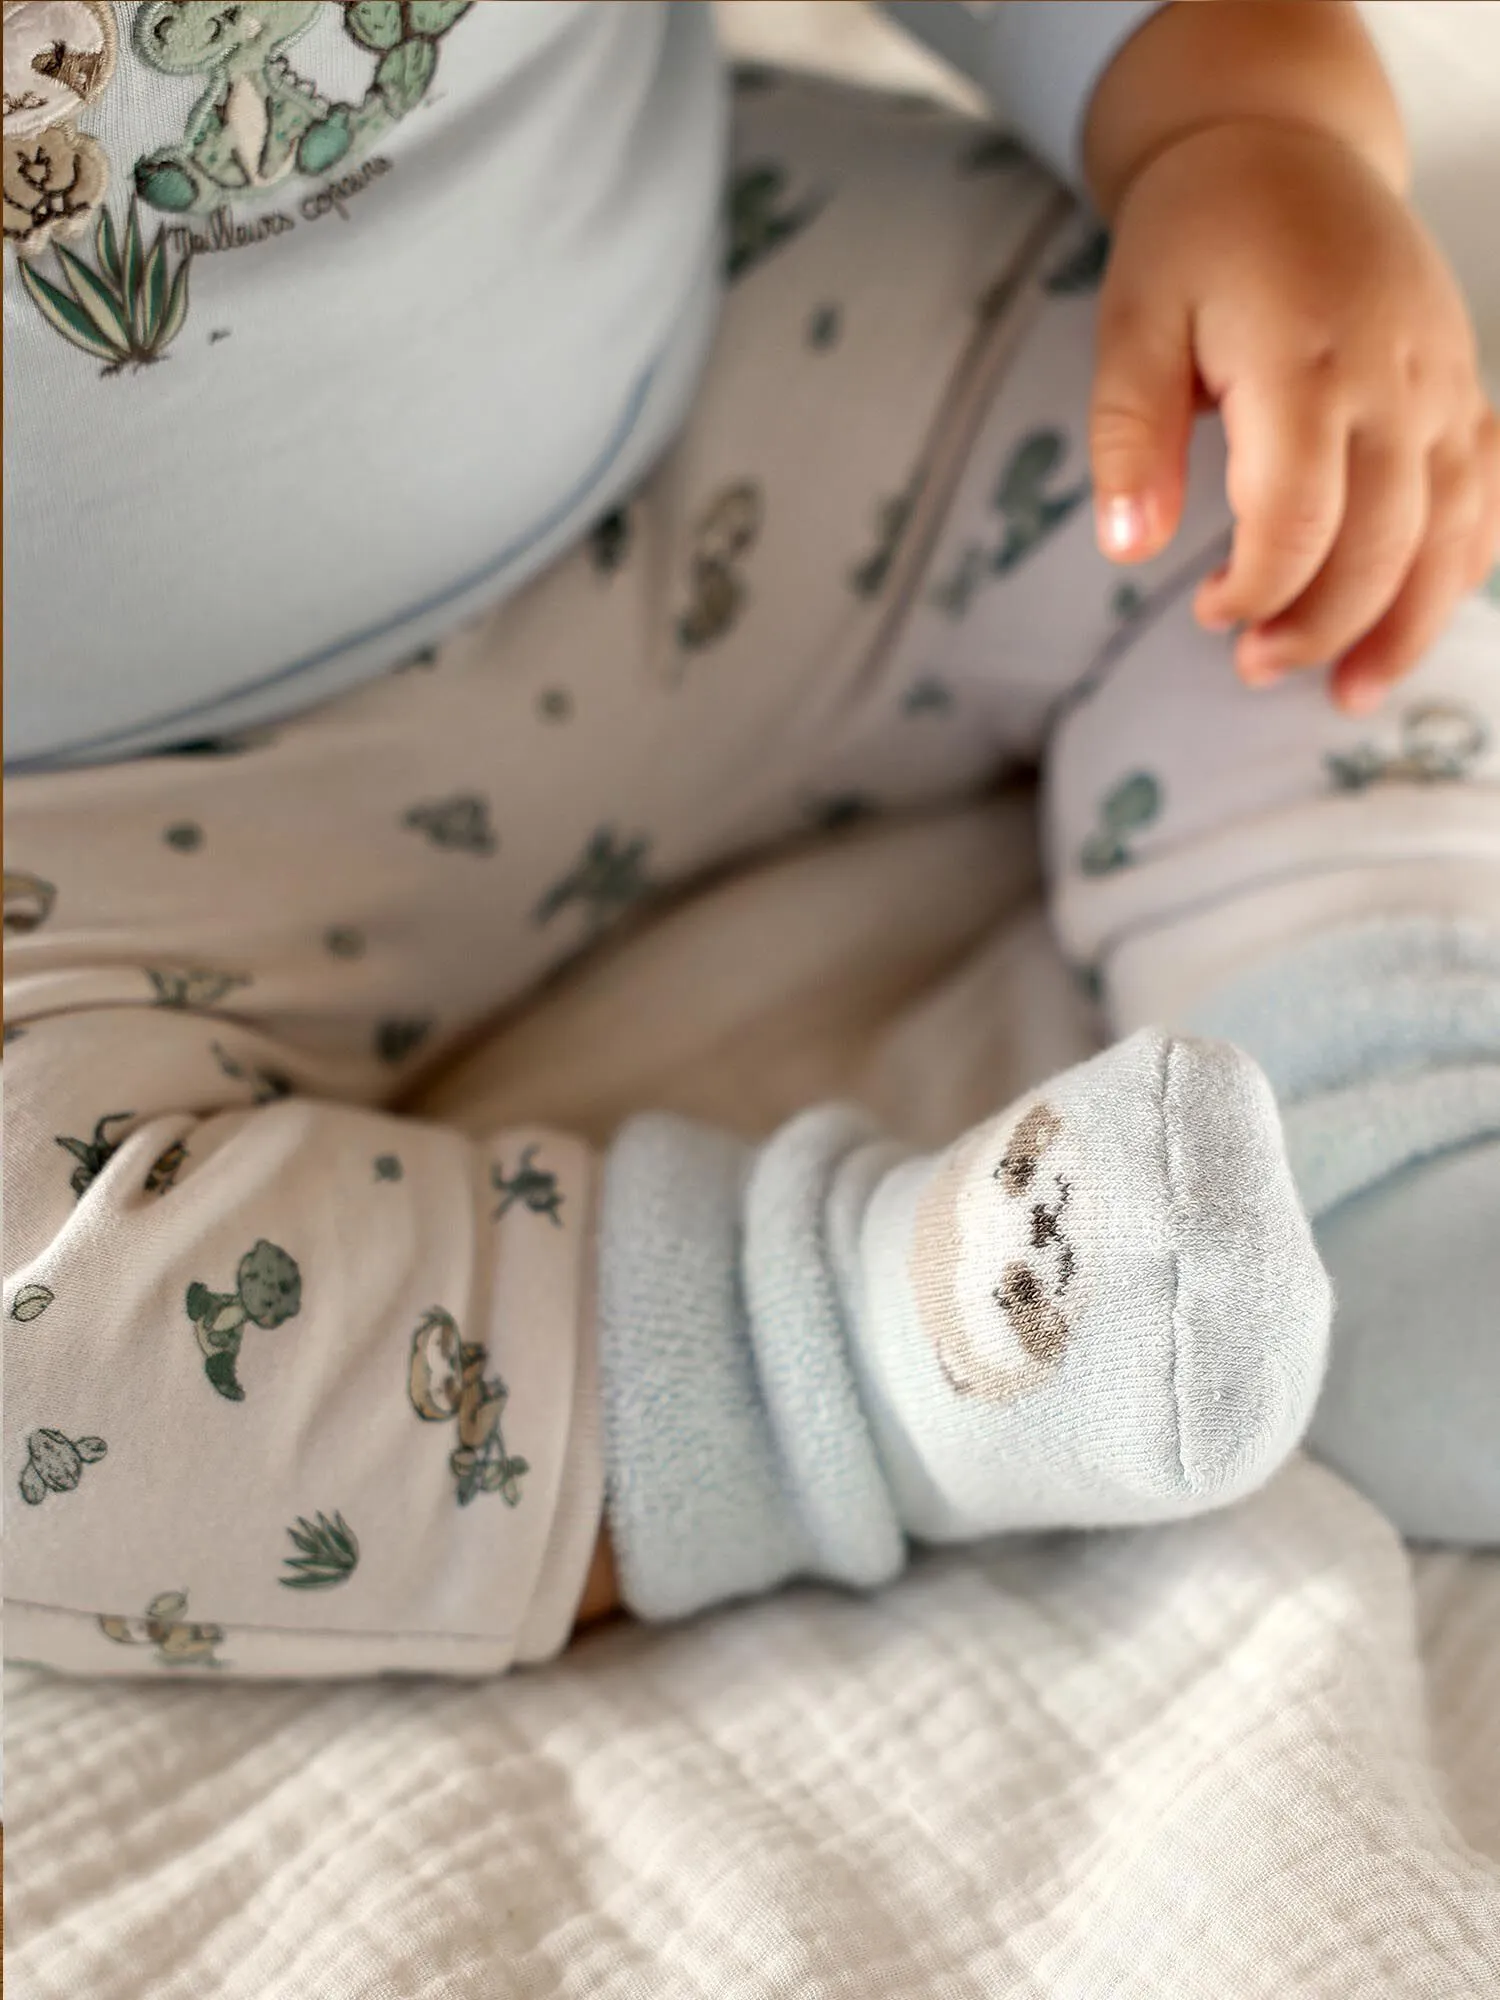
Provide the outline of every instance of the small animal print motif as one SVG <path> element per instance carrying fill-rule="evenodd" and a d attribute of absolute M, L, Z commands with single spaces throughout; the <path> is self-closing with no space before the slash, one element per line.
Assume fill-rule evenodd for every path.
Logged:
<path fill-rule="evenodd" d="M 1336 789 L 1358 792 L 1376 784 L 1399 783 L 1424 784 L 1459 781 L 1469 777 L 1489 746 L 1488 730 L 1477 712 L 1458 703 L 1428 702 L 1407 707 L 1400 716 L 1400 747 L 1387 752 L 1367 741 L 1348 753 L 1327 753 L 1324 764 Z"/>
<path fill-rule="evenodd" d="M 35 1283 L 20 1287 L 13 1299 L 10 1309 L 10 1318 L 20 1323 L 28 1323 L 40 1317 L 55 1300 L 55 1293 L 44 1284 Z"/>
<path fill-rule="evenodd" d="M 589 937 L 595 936 L 655 889 L 646 865 L 651 842 L 644 834 L 623 841 L 610 826 L 595 829 L 575 866 L 543 895 L 533 911 L 534 922 L 542 927 L 574 904 L 583 911 Z"/>
<path fill-rule="evenodd" d="M 280 1247 L 262 1239 L 239 1261 L 234 1292 L 216 1292 L 196 1281 L 187 1286 L 185 1305 L 204 1359 L 204 1374 L 219 1396 L 234 1402 L 245 1400 L 236 1365 L 246 1324 L 272 1330 L 299 1314 L 301 1303 L 301 1274 L 295 1261 Z"/>
<path fill-rule="evenodd" d="M 873 549 L 849 571 L 849 583 L 856 595 L 867 598 L 877 596 L 886 582 L 913 510 L 913 495 L 909 492 L 883 498 L 876 507 L 876 537 Z"/>
<path fill-rule="evenodd" d="M 793 201 L 787 195 L 787 172 L 780 164 L 760 163 L 738 168 L 732 176 L 728 192 L 728 244 L 725 269 L 726 281 L 733 283 L 807 227 L 825 203 L 823 195 L 812 195 Z"/>
<path fill-rule="evenodd" d="M 76 1198 L 81 1199 L 122 1143 L 123 1137 L 113 1140 L 106 1129 L 111 1125 L 128 1123 L 136 1114 L 129 1112 L 106 1114 L 97 1121 L 90 1139 L 86 1140 L 57 1134 L 54 1141 L 78 1162 L 70 1178 L 70 1186 Z"/>
<path fill-rule="evenodd" d="M 201 826 L 192 822 L 180 822 L 165 828 L 163 839 L 168 846 L 181 853 L 194 853 L 203 846 L 204 836 Z"/>
<path fill-rule="evenodd" d="M 629 507 L 621 506 L 613 509 L 599 520 L 589 534 L 588 545 L 593 567 L 600 574 L 609 578 L 622 568 L 628 557 L 633 537 L 633 527 Z"/>
<path fill-rule="evenodd" d="M 59 1431 L 44 1428 L 32 1432 L 27 1439 L 27 1462 L 20 1476 L 19 1487 L 22 1498 L 31 1506 L 41 1505 L 48 1492 L 61 1493 L 72 1491 L 79 1484 L 85 1465 L 103 1459 L 108 1449 L 103 1439 L 93 1436 L 70 1439 Z"/>
<path fill-rule="evenodd" d="M 216 1042 L 210 1045 L 212 1053 L 222 1073 L 231 1080 L 248 1083 L 251 1087 L 253 1104 L 259 1106 L 291 1095 L 294 1087 L 290 1078 L 280 1071 L 237 1059 Z"/>
<path fill-rule="evenodd" d="M 396 1066 L 408 1059 L 427 1039 L 434 1025 L 430 1017 L 394 1017 L 379 1021 L 375 1031 L 375 1052 L 379 1060 L 391 1066 Z"/>
<path fill-rule="evenodd" d="M 443 800 L 414 806 L 402 815 L 402 825 L 421 832 L 438 848 L 484 856 L 492 855 L 499 845 L 491 823 L 488 802 L 478 794 L 459 793 Z"/>
<path fill-rule="evenodd" d="M 690 603 L 677 622 L 677 642 L 686 651 L 701 651 L 724 637 L 735 626 L 748 592 L 737 565 L 759 539 L 764 511 L 760 486 L 751 480 L 741 480 L 722 488 L 698 522 L 690 556 Z"/>
<path fill-rule="evenodd" d="M 180 1139 L 173 1142 L 153 1162 L 143 1183 L 143 1192 L 163 1195 L 172 1189 L 181 1170 L 189 1155 L 185 1142 Z"/>
<path fill-rule="evenodd" d="M 399 1157 L 393 1154 L 383 1154 L 374 1160 L 374 1174 L 376 1182 L 396 1183 L 402 1180 L 404 1173 L 403 1164 Z"/>
<path fill-rule="evenodd" d="M 186 1009 L 205 1009 L 213 1007 L 230 993 L 252 983 L 249 975 L 205 969 L 170 970 L 147 968 L 146 975 L 153 989 L 156 1005 Z"/>
<path fill-rule="evenodd" d="M 841 335 L 843 320 L 842 308 L 838 304 L 826 303 L 813 308 L 807 319 L 805 337 L 807 346 L 815 351 L 828 351 L 837 345 Z"/>
<path fill-rule="evenodd" d="M 363 933 L 356 928 L 344 926 L 331 926 L 325 931 L 323 939 L 324 947 L 331 956 L 344 960 L 354 960 L 363 956 L 365 949 L 365 939 Z"/>
<path fill-rule="evenodd" d="M 453 1317 L 436 1306 L 425 1314 L 412 1336 L 407 1392 L 414 1411 L 426 1422 L 456 1423 L 459 1441 L 449 1459 L 459 1506 L 466 1506 L 480 1493 L 497 1492 L 509 1507 L 516 1507 L 522 1498 L 520 1480 L 530 1468 L 526 1460 L 506 1452 L 500 1420 L 509 1394 L 500 1378 L 484 1376 L 488 1353 L 485 1346 L 463 1342 Z"/>
<path fill-rule="evenodd" d="M 302 1591 L 333 1588 L 347 1581 L 357 1567 L 360 1551 L 357 1537 L 339 1512 L 331 1521 L 320 1511 L 311 1522 L 301 1517 L 286 1531 L 298 1553 L 283 1559 L 283 1567 L 291 1573 L 277 1579 L 283 1587 Z"/>
<path fill-rule="evenodd" d="M 217 0 L 146 0 L 135 17 L 133 43 L 139 60 L 172 78 L 196 78 L 197 100 L 187 117 L 180 142 L 139 158 L 134 178 L 142 199 L 173 214 L 211 212 L 228 199 L 261 192 L 297 175 L 322 176 L 342 160 L 369 149 L 424 100 L 437 70 L 440 42 L 467 11 L 472 0 L 347 0 L 337 15 L 349 40 L 375 61 L 365 92 L 357 101 L 333 101 L 297 70 L 287 52 L 325 10 L 318 0 L 281 0 L 259 8 Z"/>
<path fill-rule="evenodd" d="M 1096 230 L 1079 245 L 1067 253 L 1049 273 L 1044 282 L 1046 291 L 1055 296 L 1069 296 L 1093 292 L 1099 288 L 1108 262 L 1110 239 L 1106 231 Z"/>
<path fill-rule="evenodd" d="M 56 900 L 56 890 L 54 885 L 33 874 L 6 869 L 3 876 L 3 930 L 6 937 L 24 936 L 37 930 L 50 916 Z"/>
<path fill-rule="evenodd" d="M 178 1590 L 160 1594 L 147 1605 L 143 1619 L 101 1614 L 97 1620 L 102 1634 L 117 1644 L 153 1647 L 158 1662 L 168 1668 L 216 1668 L 224 1664 L 214 1655 L 227 1636 L 224 1628 L 216 1624 L 187 1621 L 182 1615 L 188 1607 L 188 1595 Z"/>
<path fill-rule="evenodd" d="M 904 693 L 901 704 L 904 713 L 911 716 L 947 712 L 953 705 L 952 691 L 948 684 L 935 676 L 924 676 L 912 684 Z"/>
<path fill-rule="evenodd" d="M 556 1226 L 562 1226 L 561 1208 L 564 1197 L 555 1174 L 533 1164 L 539 1147 L 534 1142 L 523 1150 L 514 1173 L 507 1176 L 501 1163 L 493 1163 L 490 1169 L 491 1188 L 503 1197 L 492 1218 L 499 1221 L 518 1204 L 535 1214 L 547 1216 Z"/>
<path fill-rule="evenodd" d="M 1134 858 L 1128 838 L 1154 824 L 1163 806 L 1163 787 L 1153 773 L 1136 772 L 1115 785 L 1100 806 L 1100 825 L 1086 837 L 1079 852 L 1079 865 L 1085 874 L 1098 877 L 1129 865 Z"/>

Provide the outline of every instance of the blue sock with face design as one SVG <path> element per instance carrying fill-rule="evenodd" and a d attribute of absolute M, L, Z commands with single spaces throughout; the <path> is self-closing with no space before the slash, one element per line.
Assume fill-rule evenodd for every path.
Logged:
<path fill-rule="evenodd" d="M 793 1121 L 759 1150 L 674 1118 L 638 1119 L 619 1136 L 607 1165 L 601 1242 L 600 1328 L 610 1519 L 626 1602 L 643 1617 L 670 1617 L 807 1574 L 865 1587 L 889 1579 L 902 1564 L 907 1537 L 945 1543 L 1008 1531 L 1163 1521 L 1219 1506 L 1259 1486 L 1292 1450 L 1309 1418 L 1323 1374 L 1330 1291 L 1290 1175 L 1271 1092 L 1257 1068 L 1228 1044 L 1144 1033 L 1063 1074 L 936 1157 L 912 1158 L 846 1110 L 820 1109 Z"/>

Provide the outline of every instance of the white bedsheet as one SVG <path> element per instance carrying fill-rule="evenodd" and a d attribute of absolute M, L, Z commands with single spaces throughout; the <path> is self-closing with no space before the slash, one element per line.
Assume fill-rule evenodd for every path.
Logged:
<path fill-rule="evenodd" d="M 901 1586 L 867 1603 L 807 1589 L 668 1633 L 619 1628 L 586 1641 L 556 1667 L 485 1685 L 87 1685 L 14 1671 L 8 1698 L 8 1969 L 18 2000 L 533 2000 L 561 1994 L 615 2000 L 991 2000 L 1251 2000 L 1488 2000 L 1500 1984 L 1500 1560 L 1407 1552 L 1377 1513 L 1326 1471 L 1300 1461 L 1251 1504 L 1182 1529 L 1001 1544 L 918 1562 Z M 943 1131 L 1083 1045 L 1086 1028 L 1028 902 L 1024 803 L 1010 802 L 840 842 L 718 887 L 587 969 L 484 1064 L 487 1094 L 603 1127 L 643 1096 L 760 1126 L 825 1077 L 914 1131 Z M 635 1024 L 628 1039 L 598 1035 L 606 1016 Z M 687 961 L 713 966 L 713 978 L 684 983 Z"/>
<path fill-rule="evenodd" d="M 1500 1560 L 1406 1552 L 1375 1512 L 1329 1474 L 1299 1462 L 1252 1504 L 1182 1530 L 1007 1545 L 925 1561 L 878 1602 L 804 1591 L 665 1635 L 617 1629 L 544 1672 L 480 1686 L 82 1686 L 19 1671 L 7 1677 L 7 1967 L 15 2000 L 698 2000 L 1255 2000 L 1493 2000 L 1500 1992 Z M 983 944 L 1031 871 L 1023 823 L 1010 806 L 860 840 L 717 891 L 565 990 L 464 1084 L 601 1135 L 634 1104 L 669 1104 L 757 1128 L 822 1090 L 860 1095 L 915 1136 L 937 1139 L 1077 1051 L 1087 1028 L 1028 909 Z M 1453 251 L 1500 363 L 1500 265 L 1492 223 L 1500 125 L 1500 0 L 1389 0 L 1368 10 L 1393 63 L 1417 140 L 1419 195 Z M 854 7 L 727 5 L 741 47 L 921 85 L 933 75 Z M 628 1048 L 602 1024 L 630 1020 Z"/>

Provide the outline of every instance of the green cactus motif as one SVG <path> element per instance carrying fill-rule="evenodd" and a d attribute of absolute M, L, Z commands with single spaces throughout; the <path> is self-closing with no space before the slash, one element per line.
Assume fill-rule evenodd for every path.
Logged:
<path fill-rule="evenodd" d="M 1008 575 L 1067 520 L 1091 492 L 1087 477 L 1060 492 L 1047 490 L 1069 451 L 1067 435 L 1055 428 L 1039 428 L 1027 434 L 1013 449 L 1002 469 L 992 504 L 1004 527 L 1000 541 L 990 549 L 971 542 L 961 553 L 950 575 L 935 586 L 930 597 L 936 606 L 955 619 L 965 617 L 979 589 L 987 582 Z"/>
<path fill-rule="evenodd" d="M 994 575 L 1007 574 L 1048 535 L 1069 518 L 1091 491 L 1087 477 L 1062 493 L 1048 494 L 1046 486 L 1069 452 L 1069 440 L 1060 430 L 1043 428 L 1031 433 L 1015 447 L 1003 470 L 993 503 L 1007 525 L 1005 539 L 991 560 Z"/>
<path fill-rule="evenodd" d="M 1135 772 L 1118 783 L 1105 798 L 1100 807 L 1100 825 L 1085 838 L 1078 859 L 1084 874 L 1099 876 L 1129 865 L 1134 858 L 1127 837 L 1155 823 L 1161 812 L 1164 796 L 1160 780 L 1149 772 Z"/>
<path fill-rule="evenodd" d="M 1368 740 L 1345 752 L 1326 752 L 1324 766 L 1335 789 L 1357 793 L 1379 783 L 1429 784 L 1467 780 L 1489 746 L 1489 732 L 1478 711 L 1455 702 L 1424 702 L 1408 706 L 1399 717 L 1399 746 L 1387 751 Z"/>
<path fill-rule="evenodd" d="M 285 51 L 305 34 L 320 10 L 319 0 L 281 0 L 274 6 L 251 7 L 224 0 L 147 0 L 136 16 L 133 41 L 139 59 L 166 76 L 202 76 L 206 86 L 186 118 L 182 142 L 143 156 L 133 170 L 139 199 L 172 215 L 204 212 L 237 195 L 258 193 L 294 175 L 323 175 L 355 149 L 373 143 L 423 101 L 436 72 L 439 42 L 469 8 L 464 0 L 345 0 L 342 24 L 351 41 L 377 58 L 370 87 L 358 102 L 333 102 L 293 68 Z"/>
<path fill-rule="evenodd" d="M 196 1280 L 188 1286 L 184 1303 L 203 1355 L 205 1376 L 218 1394 L 233 1403 L 244 1400 L 245 1392 L 238 1379 L 236 1366 L 246 1324 L 273 1330 L 298 1314 L 301 1306 L 301 1274 L 295 1261 L 280 1247 L 261 1238 L 239 1261 L 234 1292 L 215 1292 Z"/>
<path fill-rule="evenodd" d="M 76 1198 L 80 1200 L 123 1142 L 123 1135 L 117 1139 L 110 1138 L 106 1130 L 110 1125 L 127 1123 L 136 1115 L 131 1110 L 123 1113 L 106 1114 L 97 1121 L 89 1140 L 55 1134 L 55 1142 L 78 1161 L 70 1178 L 70 1186 Z"/>
<path fill-rule="evenodd" d="M 148 1603 L 143 1619 L 101 1613 L 96 1620 L 103 1635 L 118 1644 L 153 1646 L 158 1663 L 169 1668 L 201 1667 L 217 1668 L 223 1665 L 215 1653 L 227 1636 L 224 1628 L 216 1624 L 187 1621 L 182 1615 L 188 1607 L 188 1595 L 180 1590 L 161 1593 Z"/>
<path fill-rule="evenodd" d="M 109 210 L 101 207 L 95 228 L 93 264 L 59 243 L 52 248 L 66 287 L 46 277 L 30 260 L 18 259 L 18 275 L 29 298 L 53 328 L 74 347 L 103 362 L 102 376 L 112 376 L 158 362 L 180 331 L 187 314 L 190 257 L 182 256 L 174 265 L 162 224 L 148 253 L 144 247 L 136 198 L 131 198 L 123 231 L 118 231 Z"/>
<path fill-rule="evenodd" d="M 398 1183 L 404 1178 L 404 1168 L 401 1159 L 396 1154 L 384 1154 L 376 1157 L 373 1163 L 374 1176 L 377 1183 Z"/>
<path fill-rule="evenodd" d="M 539 1146 L 534 1142 L 524 1148 L 514 1173 L 507 1177 L 502 1163 L 492 1163 L 489 1176 L 492 1189 L 503 1197 L 492 1218 L 500 1221 L 517 1203 L 534 1214 L 545 1215 L 557 1226 L 562 1227 L 561 1207 L 564 1197 L 555 1173 L 534 1165 Z"/>
<path fill-rule="evenodd" d="M 312 1522 L 302 1517 L 286 1531 L 298 1553 L 283 1559 L 283 1566 L 292 1573 L 277 1579 L 283 1587 L 302 1591 L 333 1588 L 347 1581 L 357 1567 L 360 1553 L 358 1538 L 339 1512 L 330 1520 L 320 1511 Z"/>
<path fill-rule="evenodd" d="M 761 162 L 736 168 L 731 177 L 727 198 L 727 243 L 725 273 L 727 282 L 735 282 L 804 229 L 824 207 L 826 196 L 816 193 L 795 201 L 788 199 L 788 173 L 782 164 Z"/>
<path fill-rule="evenodd" d="M 457 793 L 446 798 L 413 806 L 402 814 L 401 822 L 404 827 L 423 833 L 437 848 L 486 856 L 494 854 L 499 844 L 491 822 L 488 802 L 481 794 Z"/>
<path fill-rule="evenodd" d="M 18 1481 L 21 1497 L 31 1506 L 40 1505 L 49 1491 L 57 1493 L 72 1491 L 80 1482 L 84 1466 L 102 1459 L 107 1453 L 106 1441 L 93 1435 L 72 1439 L 54 1429 L 40 1428 L 27 1437 L 27 1461 Z"/>
<path fill-rule="evenodd" d="M 639 835 L 625 842 L 611 826 L 605 825 L 594 830 L 575 866 L 545 893 L 532 912 L 535 923 L 543 927 L 574 904 L 583 911 L 588 934 L 595 937 L 631 907 L 653 893 L 655 887 L 646 866 L 651 844 L 649 836 Z"/>

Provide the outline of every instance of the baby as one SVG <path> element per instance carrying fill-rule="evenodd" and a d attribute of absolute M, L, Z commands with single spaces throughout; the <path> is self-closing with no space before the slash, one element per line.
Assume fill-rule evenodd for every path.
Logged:
<path fill-rule="evenodd" d="M 708 11 L 689 5 L 23 0 L 4 8 L 7 439 L 7 1650 L 77 1672 L 487 1673 L 546 1658 L 613 1603 L 661 1620 L 808 1575 L 869 1588 L 898 1574 L 911 1542 L 1169 1520 L 1228 1503 L 1266 1480 L 1304 1435 L 1415 1535 L 1500 1540 L 1500 611 L 1478 594 L 1500 533 L 1500 441 L 1455 283 L 1405 199 L 1406 156 L 1393 100 L 1351 5 L 1278 3 L 890 8 L 986 87 L 1016 140 L 922 105 L 742 70 L 728 91 Z M 1055 930 L 1117 1041 L 928 1159 L 843 1108 L 814 1107 L 759 1145 L 664 1115 L 632 1119 L 600 1157 L 575 1136 L 502 1126 L 482 1083 L 485 1024 L 651 895 L 805 830 L 974 793 L 1016 759 L 1042 761 Z"/>

